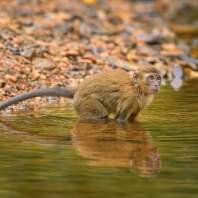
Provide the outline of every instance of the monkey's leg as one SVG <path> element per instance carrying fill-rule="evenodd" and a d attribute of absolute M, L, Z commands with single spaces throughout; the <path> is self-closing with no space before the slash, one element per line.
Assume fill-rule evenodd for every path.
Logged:
<path fill-rule="evenodd" d="M 90 96 L 85 98 L 84 98 L 80 100 L 79 98 L 79 100 L 75 98 L 74 99 L 73 104 L 76 111 L 78 115 L 82 118 L 86 119 L 99 120 L 103 120 L 108 118 L 108 113 L 106 109 L 101 102 L 101 101 L 96 98 Z"/>
<path fill-rule="evenodd" d="M 136 118 L 139 112 L 135 113 L 134 113 L 129 116 L 128 120 L 129 122 L 133 122 Z"/>

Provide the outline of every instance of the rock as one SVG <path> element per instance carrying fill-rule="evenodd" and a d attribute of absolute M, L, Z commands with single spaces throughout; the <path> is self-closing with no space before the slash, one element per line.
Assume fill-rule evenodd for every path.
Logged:
<path fill-rule="evenodd" d="M 185 53 L 181 50 L 177 49 L 175 50 L 170 51 L 166 50 L 162 50 L 160 53 L 161 55 L 166 56 L 170 56 L 173 57 L 171 56 L 176 57 L 183 55 Z"/>
<path fill-rule="evenodd" d="M 25 67 L 20 70 L 20 71 L 22 74 L 29 75 L 31 72 L 31 68 L 27 67 Z"/>
<path fill-rule="evenodd" d="M 165 43 L 161 45 L 161 46 L 163 50 L 172 51 L 177 50 L 177 48 L 176 44 L 172 43 Z"/>
<path fill-rule="evenodd" d="M 6 83 L 4 80 L 0 79 L 0 87 L 5 87 Z"/>
<path fill-rule="evenodd" d="M 71 50 L 64 52 L 64 55 L 67 56 L 79 56 L 80 54 L 78 51 L 74 50 Z"/>
<path fill-rule="evenodd" d="M 34 65 L 36 69 L 41 70 L 43 69 L 50 70 L 54 69 L 56 66 L 54 62 L 52 60 L 44 58 L 35 58 L 33 61 L 33 65 Z"/>
<path fill-rule="evenodd" d="M 120 59 L 116 56 L 110 56 L 106 57 L 102 57 L 103 60 L 111 65 L 116 65 L 118 67 L 128 71 L 133 71 L 137 69 L 138 67 L 138 66 L 127 61 L 125 61 L 121 59 Z"/>
<path fill-rule="evenodd" d="M 7 74 L 6 76 L 5 74 L 5 79 L 9 80 L 11 82 L 15 83 L 19 80 L 17 78 L 11 75 Z"/>
<path fill-rule="evenodd" d="M 198 59 L 196 58 L 194 58 L 186 56 L 180 56 L 179 58 L 184 61 L 195 64 L 196 65 L 198 65 Z"/>
<path fill-rule="evenodd" d="M 5 90 L 4 89 L 0 89 L 0 95 L 4 95 L 5 94 Z"/>
<path fill-rule="evenodd" d="M 97 63 L 98 61 L 96 57 L 90 54 L 86 54 L 88 55 L 85 55 L 81 58 L 86 59 L 93 61 L 93 63 Z"/>
<path fill-rule="evenodd" d="M 78 63 L 86 63 L 91 64 L 95 62 L 90 59 L 83 58 L 79 58 L 78 61 Z"/>
<path fill-rule="evenodd" d="M 183 70 L 181 66 L 178 64 L 174 64 L 172 68 L 172 71 L 174 78 L 181 79 L 182 78 L 184 74 L 183 75 Z"/>
<path fill-rule="evenodd" d="M 35 49 L 31 48 L 33 49 L 25 49 L 25 50 L 20 52 L 20 55 L 23 56 L 28 59 L 31 60 L 34 58 L 35 54 Z"/>

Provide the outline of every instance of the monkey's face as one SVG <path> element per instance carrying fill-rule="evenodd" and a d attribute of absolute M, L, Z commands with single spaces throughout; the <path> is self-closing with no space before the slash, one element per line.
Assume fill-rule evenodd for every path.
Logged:
<path fill-rule="evenodd" d="M 132 82 L 133 82 L 135 87 L 141 87 L 142 90 L 146 97 L 146 95 L 148 95 L 157 93 L 159 91 L 161 83 L 161 75 L 160 71 L 158 71 L 155 67 L 149 66 L 147 67 L 141 67 L 136 70 L 138 71 L 135 71 L 132 78 Z"/>
<path fill-rule="evenodd" d="M 145 77 L 146 82 L 146 86 L 147 94 L 154 94 L 158 92 L 160 88 L 161 82 L 161 75 L 154 73 L 149 73 L 151 74 L 147 74 Z"/>

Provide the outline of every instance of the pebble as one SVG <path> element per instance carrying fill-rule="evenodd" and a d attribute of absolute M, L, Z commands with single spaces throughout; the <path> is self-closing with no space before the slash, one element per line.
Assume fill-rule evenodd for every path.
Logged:
<path fill-rule="evenodd" d="M 45 69 L 47 70 L 51 70 L 55 68 L 56 66 L 54 62 L 55 61 L 49 60 L 51 59 L 41 58 L 37 58 L 33 59 L 33 64 L 35 67 L 36 68 L 39 70 Z"/>
<path fill-rule="evenodd" d="M 15 83 L 19 80 L 17 78 L 11 75 L 7 74 L 5 75 L 5 79 L 9 80 L 11 82 Z"/>

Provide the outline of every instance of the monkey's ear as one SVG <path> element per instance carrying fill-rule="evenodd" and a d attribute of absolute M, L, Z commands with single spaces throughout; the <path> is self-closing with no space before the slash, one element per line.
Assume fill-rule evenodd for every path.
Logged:
<path fill-rule="evenodd" d="M 138 76 L 139 76 L 137 72 L 134 72 L 133 76 L 132 77 L 132 82 L 136 84 L 137 82 L 138 84 Z"/>

